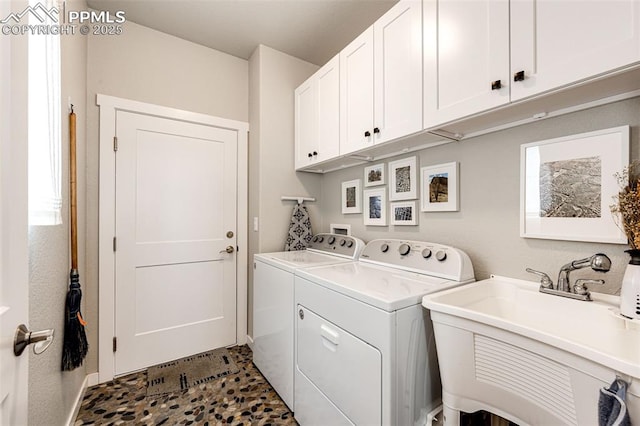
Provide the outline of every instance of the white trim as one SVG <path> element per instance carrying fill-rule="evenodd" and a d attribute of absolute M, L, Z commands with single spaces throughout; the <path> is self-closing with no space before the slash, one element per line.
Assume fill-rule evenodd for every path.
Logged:
<path fill-rule="evenodd" d="M 254 346 L 254 341 L 252 337 L 248 335 L 246 335 L 246 343 L 253 352 Z"/>
<path fill-rule="evenodd" d="M 247 292 L 248 238 L 246 226 L 248 218 L 248 123 L 125 99 L 99 94 L 95 98 L 99 108 L 99 147 L 100 159 L 99 182 L 99 276 L 98 293 L 99 297 L 98 382 L 103 383 L 113 379 L 115 374 L 115 358 L 112 349 L 112 339 L 115 334 L 115 297 L 115 259 L 112 243 L 115 232 L 115 158 L 113 148 L 113 140 L 116 130 L 116 111 L 134 112 L 188 122 L 209 125 L 237 131 L 238 135 L 237 230 L 237 294 L 236 305 L 237 319 L 236 342 L 242 344 L 246 343 L 247 329 Z"/>
<path fill-rule="evenodd" d="M 65 424 L 69 426 L 73 426 L 74 425 L 87 389 L 89 387 L 93 386 L 98 383 L 98 373 L 93 373 L 86 376 L 81 386 L 77 395 L 75 403 L 73 407 Z"/>

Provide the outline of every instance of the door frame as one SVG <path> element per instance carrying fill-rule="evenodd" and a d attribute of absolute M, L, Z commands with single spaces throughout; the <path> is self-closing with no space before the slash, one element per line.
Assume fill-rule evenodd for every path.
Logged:
<path fill-rule="evenodd" d="M 238 345 L 246 344 L 247 338 L 248 226 L 248 139 L 249 125 L 245 122 L 238 121 L 105 95 L 97 93 L 96 102 L 99 107 L 99 208 L 98 295 L 99 299 L 98 334 L 98 366 L 99 384 L 112 380 L 115 375 L 115 356 L 112 350 L 113 336 L 115 336 L 115 253 L 113 249 L 113 238 L 115 234 L 115 171 L 114 138 L 116 134 L 116 114 L 119 110 L 232 130 L 237 132 L 237 158 L 238 162 L 237 177 L 237 219 L 236 232 L 238 249 L 236 253 L 236 341 Z"/>

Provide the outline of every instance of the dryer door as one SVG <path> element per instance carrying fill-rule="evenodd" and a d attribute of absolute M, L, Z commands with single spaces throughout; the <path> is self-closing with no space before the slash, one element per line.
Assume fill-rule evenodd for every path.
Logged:
<path fill-rule="evenodd" d="M 351 422 L 360 425 L 381 425 L 381 395 L 382 391 L 381 372 L 381 354 L 377 349 L 328 321 L 301 305 L 297 305 L 297 367 Z"/>

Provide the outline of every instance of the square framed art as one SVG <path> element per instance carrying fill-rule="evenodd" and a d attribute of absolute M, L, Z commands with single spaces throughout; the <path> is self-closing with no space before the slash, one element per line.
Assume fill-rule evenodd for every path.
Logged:
<path fill-rule="evenodd" d="M 609 207 L 619 190 L 616 173 L 621 173 L 629 162 L 629 125 L 541 141 L 521 145 L 520 180 L 520 237 L 624 244 L 628 241 L 625 234 L 616 224 L 616 220 Z"/>
<path fill-rule="evenodd" d="M 342 181 L 341 190 L 341 210 L 343 214 L 353 214 L 362 212 L 361 200 L 362 196 L 361 187 L 361 180 L 359 179 L 343 182 Z"/>
<path fill-rule="evenodd" d="M 414 156 L 394 161 L 389 163 L 390 188 L 389 199 L 392 201 L 407 200 L 416 199 L 418 194 L 417 189 L 418 183 L 416 178 L 417 174 L 416 170 L 417 164 L 417 157 Z"/>
<path fill-rule="evenodd" d="M 386 188 L 382 187 L 379 188 L 364 190 L 363 194 L 364 202 L 364 219 L 363 221 L 364 225 L 377 226 L 387 226 L 386 209 Z"/>
<path fill-rule="evenodd" d="M 383 163 L 378 164 L 367 167 L 364 168 L 364 175 L 365 187 L 373 186 L 382 185 L 386 183 L 385 169 L 385 164 Z"/>
<path fill-rule="evenodd" d="M 418 223 L 417 201 L 404 201 L 402 202 L 394 202 L 390 204 L 390 209 L 391 225 L 417 225 Z"/>
<path fill-rule="evenodd" d="M 458 162 L 452 162 L 443 164 L 425 167 L 421 167 L 421 186 L 422 190 L 421 197 L 421 211 L 430 212 L 458 211 L 459 190 L 458 179 Z"/>

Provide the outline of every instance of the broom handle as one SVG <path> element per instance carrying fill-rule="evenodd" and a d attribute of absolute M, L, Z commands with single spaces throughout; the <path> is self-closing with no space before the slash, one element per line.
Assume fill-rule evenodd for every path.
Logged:
<path fill-rule="evenodd" d="M 77 270 L 78 266 L 77 241 L 77 192 L 76 169 L 76 116 L 72 104 L 69 116 L 70 148 L 70 211 L 71 217 L 70 221 L 71 235 L 71 251 L 72 269 Z"/>

